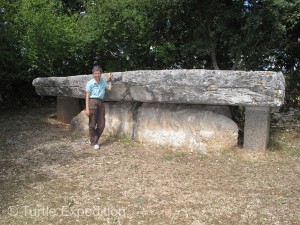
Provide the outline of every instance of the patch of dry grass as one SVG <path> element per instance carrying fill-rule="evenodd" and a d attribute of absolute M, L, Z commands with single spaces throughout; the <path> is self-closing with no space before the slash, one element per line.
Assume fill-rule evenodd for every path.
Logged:
<path fill-rule="evenodd" d="M 96 151 L 89 147 L 87 138 L 70 132 L 67 125 L 59 123 L 49 116 L 54 111 L 54 107 L 45 107 L 38 109 L 28 109 L 19 113 L 1 114 L 0 141 L 0 186 L 0 224 L 7 224 L 204 224 L 299 224 L 300 172 L 299 156 L 300 148 L 299 131 L 272 130 L 270 150 L 264 153 L 250 153 L 240 149 L 226 149 L 214 154 L 203 154 L 186 150 L 134 142 L 125 138 L 107 137 L 102 138 L 101 150 Z"/>

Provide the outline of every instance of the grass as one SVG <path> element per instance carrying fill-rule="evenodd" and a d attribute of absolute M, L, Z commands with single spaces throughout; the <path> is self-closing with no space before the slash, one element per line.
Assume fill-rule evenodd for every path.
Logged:
<path fill-rule="evenodd" d="M 175 155 L 175 157 L 179 158 L 183 158 L 184 157 L 186 153 L 182 152 L 176 152 Z"/>
<path fill-rule="evenodd" d="M 300 156 L 300 130 L 295 129 L 279 128 L 271 128 L 271 133 L 268 150 L 273 152 L 277 151 L 278 152 L 282 152 L 289 153 Z"/>
<path fill-rule="evenodd" d="M 165 155 L 165 160 L 168 161 L 172 161 L 174 158 L 174 156 L 172 155 L 167 155 L 166 157 Z"/>
<path fill-rule="evenodd" d="M 287 204 L 286 200 L 283 198 L 278 198 L 277 200 L 276 198 L 276 202 L 278 205 L 282 205 Z"/>
<path fill-rule="evenodd" d="M 175 151 L 171 153 L 168 153 L 168 155 L 164 156 L 164 159 L 167 161 L 171 161 L 175 159 L 175 158 L 179 159 L 183 159 L 187 153 L 180 151 Z M 170 151 L 171 150 L 166 149 L 166 151 Z"/>
<path fill-rule="evenodd" d="M 131 139 L 129 137 L 125 136 L 121 136 L 119 139 L 121 143 L 127 143 L 131 142 Z"/>

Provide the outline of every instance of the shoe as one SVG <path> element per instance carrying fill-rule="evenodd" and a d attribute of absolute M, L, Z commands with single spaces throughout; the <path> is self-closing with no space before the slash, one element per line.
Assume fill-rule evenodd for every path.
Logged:
<path fill-rule="evenodd" d="M 99 146 L 100 145 L 96 144 L 92 147 L 96 150 L 100 149 L 99 148 Z"/>

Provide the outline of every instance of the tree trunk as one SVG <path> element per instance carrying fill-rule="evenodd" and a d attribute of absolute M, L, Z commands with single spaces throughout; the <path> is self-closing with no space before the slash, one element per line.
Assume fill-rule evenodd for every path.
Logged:
<path fill-rule="evenodd" d="M 219 70 L 219 68 L 217 62 L 216 56 L 215 47 L 213 47 L 211 55 L 212 59 L 212 62 L 214 70 Z"/>
<path fill-rule="evenodd" d="M 237 53 L 235 59 L 234 63 L 231 69 L 232 70 L 236 70 L 238 66 L 241 61 L 241 54 L 239 53 Z"/>

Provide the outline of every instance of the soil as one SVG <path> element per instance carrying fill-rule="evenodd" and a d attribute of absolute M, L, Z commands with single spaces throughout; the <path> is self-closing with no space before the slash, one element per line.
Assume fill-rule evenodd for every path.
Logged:
<path fill-rule="evenodd" d="M 272 126 L 270 148 L 264 152 L 248 152 L 239 148 L 221 150 L 217 153 L 203 154 L 182 149 L 145 144 L 132 141 L 125 137 L 102 137 L 100 150 L 94 150 L 89 146 L 87 137 L 70 131 L 69 126 L 54 119 L 55 105 L 50 105 L 31 108 L 24 108 L 17 111 L 0 113 L 0 224 L 194 224 L 300 224 L 300 129 L 281 126 Z"/>

